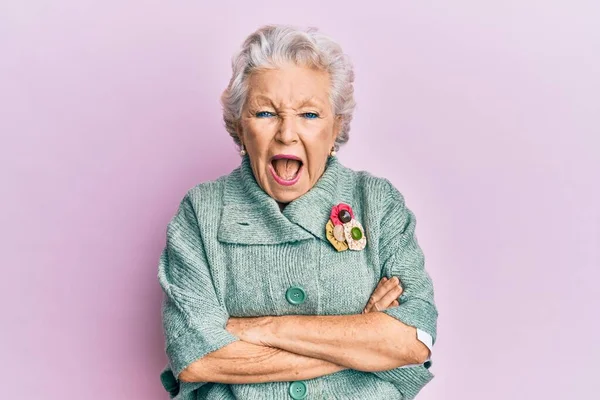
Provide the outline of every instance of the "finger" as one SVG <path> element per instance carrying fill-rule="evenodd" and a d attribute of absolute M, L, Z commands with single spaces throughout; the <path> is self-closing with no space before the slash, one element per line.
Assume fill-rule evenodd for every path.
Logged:
<path fill-rule="evenodd" d="M 402 286 L 402 282 L 401 282 L 399 277 L 397 276 L 393 277 L 392 279 L 396 281 L 396 284 L 400 285 L 401 286 Z"/>
<path fill-rule="evenodd" d="M 400 278 L 394 277 L 391 279 L 385 279 L 385 283 L 383 277 L 380 282 L 382 284 L 376 288 L 368 302 L 365 308 L 366 312 L 375 312 L 389 307 L 390 306 L 389 302 L 382 302 L 382 298 L 391 290 L 398 287 L 399 279 Z M 374 306 L 376 303 L 378 306 L 376 309 Z"/>
<path fill-rule="evenodd" d="M 369 302 L 365 308 L 366 312 L 372 312 L 381 311 L 388 308 L 393 306 L 393 302 L 396 301 L 402 292 L 402 288 L 396 284 L 385 294 L 376 302 L 369 301 Z"/>
<path fill-rule="evenodd" d="M 374 303 L 386 293 L 382 289 L 388 281 L 387 277 L 383 276 L 380 280 L 377 285 L 366 306 L 365 305 L 365 310 L 366 312 L 370 312 Z"/>
<path fill-rule="evenodd" d="M 402 292 L 402 290 L 400 286 L 396 286 L 393 288 L 384 296 L 382 298 L 377 304 L 379 308 L 380 309 L 385 308 L 383 309 L 390 307 L 395 300 L 398 300 L 398 298 Z"/>
<path fill-rule="evenodd" d="M 401 283 L 399 277 L 395 276 L 388 280 L 389 285 L 388 287 L 390 288 L 397 285 L 401 285 Z"/>
<path fill-rule="evenodd" d="M 375 290 L 377 290 L 383 286 L 387 281 L 387 277 L 382 277 L 384 278 L 381 278 L 376 287 Z"/>
<path fill-rule="evenodd" d="M 392 307 L 400 306 L 399 305 L 399 304 L 398 300 L 394 300 L 393 304 L 392 302 Z"/>
<path fill-rule="evenodd" d="M 380 300 L 391 290 L 392 290 L 400 284 L 400 281 L 398 277 L 393 277 L 390 279 L 384 276 L 380 281 L 370 298 L 365 308 L 365 312 L 372 312 L 379 311 L 373 306 L 377 303 L 380 310 L 388 307 L 392 304 L 385 304 Z"/>
<path fill-rule="evenodd" d="M 396 276 L 391 279 L 387 279 L 382 285 L 375 289 L 369 301 L 368 307 L 372 307 L 373 304 L 379 302 L 384 295 L 389 292 L 392 288 L 398 284 L 399 280 Z"/>

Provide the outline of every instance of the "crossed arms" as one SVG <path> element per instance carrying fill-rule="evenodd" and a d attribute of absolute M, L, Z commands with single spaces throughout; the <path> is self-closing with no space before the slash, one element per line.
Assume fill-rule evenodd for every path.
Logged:
<path fill-rule="evenodd" d="M 287 316 L 244 318 L 229 318 L 226 329 L 240 339 L 190 364 L 179 376 L 180 381 L 188 382 L 253 383 L 310 379 L 340 371 L 348 368 L 370 372 L 388 370 L 408 364 L 422 364 L 429 356 L 429 349 L 417 339 L 416 328 L 404 324 L 379 312 L 371 312 L 357 315 L 319 316 L 291 315 Z"/>

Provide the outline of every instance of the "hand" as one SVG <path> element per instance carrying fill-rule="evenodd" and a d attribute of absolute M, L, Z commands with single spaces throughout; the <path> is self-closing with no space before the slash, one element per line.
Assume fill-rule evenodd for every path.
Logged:
<path fill-rule="evenodd" d="M 229 318 L 226 326 L 226 330 L 246 342 L 258 345 L 269 346 L 268 340 L 270 332 L 272 317 L 268 316 L 262 317 L 253 317 L 239 318 L 235 317 Z"/>
<path fill-rule="evenodd" d="M 398 298 L 401 294 L 403 290 L 398 277 L 394 277 L 391 279 L 387 279 L 387 277 L 383 277 L 379 282 L 362 313 L 382 311 L 391 307 L 399 306 Z"/>

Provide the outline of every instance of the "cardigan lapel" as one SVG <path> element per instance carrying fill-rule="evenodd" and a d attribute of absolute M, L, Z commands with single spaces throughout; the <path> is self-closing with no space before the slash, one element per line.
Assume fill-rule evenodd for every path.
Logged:
<path fill-rule="evenodd" d="M 316 237 L 324 241 L 328 241 L 326 235 L 325 228 L 330 216 L 331 210 L 334 205 L 340 202 L 340 194 L 344 192 L 345 185 L 348 184 L 351 177 L 348 177 L 344 168 L 336 157 L 329 157 L 326 164 L 326 169 L 320 178 L 308 192 L 291 202 L 284 208 L 283 213 L 289 220 L 306 230 Z"/>
<path fill-rule="evenodd" d="M 248 156 L 244 156 L 240 166 L 233 171 L 225 180 L 223 202 L 224 202 L 217 234 L 217 239 L 222 242 L 240 244 L 275 244 L 310 239 L 310 234 L 291 222 L 282 214 L 276 201 L 272 198 L 258 185 L 253 174 Z"/>
<path fill-rule="evenodd" d="M 325 228 L 332 206 L 347 199 L 339 199 L 340 194 L 349 180 L 345 170 L 336 157 L 328 157 L 324 174 L 308 192 L 291 202 L 281 212 L 278 203 L 259 186 L 254 176 L 248 156 L 244 156 L 240 165 L 225 179 L 224 192 L 224 202 L 217 234 L 218 241 L 240 244 L 275 244 L 312 239 L 316 237 L 327 242 Z"/>

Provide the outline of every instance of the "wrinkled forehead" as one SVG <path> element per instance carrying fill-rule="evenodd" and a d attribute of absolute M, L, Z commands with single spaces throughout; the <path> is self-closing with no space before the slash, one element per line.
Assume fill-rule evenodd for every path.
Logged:
<path fill-rule="evenodd" d="M 306 106 L 312 106 L 322 108 L 329 106 L 330 81 L 329 74 L 325 71 L 300 67 L 283 69 L 273 69 L 257 71 L 251 74 L 248 81 L 247 104 L 258 106 L 272 106 L 280 108 L 290 107 L 295 108 Z"/>

